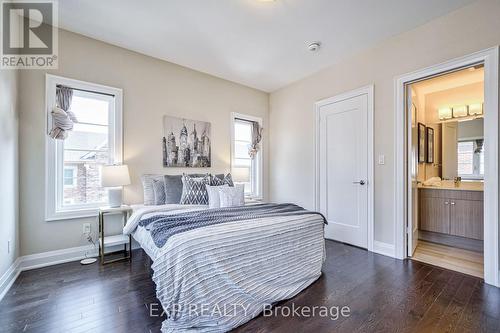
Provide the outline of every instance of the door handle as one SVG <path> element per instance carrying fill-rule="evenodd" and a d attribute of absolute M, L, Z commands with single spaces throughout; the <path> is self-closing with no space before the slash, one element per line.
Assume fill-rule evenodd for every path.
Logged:
<path fill-rule="evenodd" d="M 365 181 L 363 180 L 359 180 L 361 181 L 353 182 L 353 184 L 357 184 L 364 185 L 365 183 Z"/>

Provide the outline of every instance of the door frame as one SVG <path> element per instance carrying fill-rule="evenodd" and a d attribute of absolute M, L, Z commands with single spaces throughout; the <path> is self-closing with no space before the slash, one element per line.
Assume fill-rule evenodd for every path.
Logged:
<path fill-rule="evenodd" d="M 499 179 L 498 175 L 499 169 L 499 123 L 499 46 L 491 48 L 397 77 L 394 81 L 395 97 L 395 130 L 394 134 L 395 154 L 394 225 L 396 258 L 403 259 L 407 257 L 407 224 L 409 216 L 408 202 L 409 198 L 407 191 L 409 185 L 408 178 L 405 179 L 405 166 L 408 157 L 405 137 L 407 130 L 405 120 L 405 88 L 407 84 L 480 63 L 484 64 L 485 77 L 484 82 L 485 97 L 484 104 L 484 116 L 485 121 L 484 130 L 485 143 L 488 147 L 488 153 L 485 157 L 484 216 L 484 279 L 486 283 L 499 287 L 499 227 L 498 223 L 499 215 Z"/>
<path fill-rule="evenodd" d="M 368 171 L 366 184 L 368 187 L 368 209 L 367 214 L 368 218 L 367 225 L 367 250 L 373 252 L 374 236 L 374 85 L 372 84 L 350 91 L 339 94 L 332 97 L 320 100 L 315 103 L 314 110 L 315 111 L 314 142 L 314 207 L 319 212 L 320 194 L 319 178 L 320 176 L 320 146 L 320 111 L 321 107 L 338 102 L 363 95 L 367 95 L 368 101 L 367 109 L 368 145 L 367 149 L 368 155 Z"/>

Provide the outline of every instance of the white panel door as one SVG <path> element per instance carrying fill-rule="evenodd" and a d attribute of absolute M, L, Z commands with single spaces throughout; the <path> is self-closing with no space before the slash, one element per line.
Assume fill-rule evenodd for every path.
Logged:
<path fill-rule="evenodd" d="M 409 110 L 410 114 L 407 125 L 408 125 L 409 141 L 409 152 L 410 154 L 408 162 L 409 186 L 409 193 L 408 193 L 410 205 L 411 213 L 408 220 L 408 230 L 412 230 L 408 234 L 408 256 L 412 257 L 418 244 L 418 233 L 419 209 L 418 202 L 419 202 L 418 193 L 418 124 L 417 120 L 419 111 L 414 107 L 412 107 L 413 102 L 411 86 L 408 86 L 407 96 L 408 94 L 407 110 Z"/>
<path fill-rule="evenodd" d="M 319 164 L 320 210 L 325 216 L 328 221 L 325 231 L 326 238 L 335 240 L 366 248 L 368 244 L 367 234 L 368 224 L 368 186 L 373 186 L 367 182 L 368 170 L 368 96 L 366 94 L 325 105 L 320 107 Z"/>

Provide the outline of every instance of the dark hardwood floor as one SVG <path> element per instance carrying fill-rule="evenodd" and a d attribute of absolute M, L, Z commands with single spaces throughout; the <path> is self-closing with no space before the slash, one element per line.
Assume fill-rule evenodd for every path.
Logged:
<path fill-rule="evenodd" d="M 260 316 L 235 330 L 237 332 L 469 332 L 500 332 L 500 290 L 487 285 L 480 279 L 413 261 L 400 261 L 327 240 L 327 257 L 321 278 L 293 299 L 282 302 L 278 306 L 333 306 L 350 307 L 350 316 L 333 320 L 328 317 L 268 317 Z M 135 250 L 133 262 L 119 262 L 103 267 L 97 264 L 83 266 L 75 262 L 23 272 L 0 304 L 0 332 L 159 332 L 163 317 L 150 317 L 150 303 L 157 303 L 153 283 L 150 277 L 150 261 L 141 250 Z"/>

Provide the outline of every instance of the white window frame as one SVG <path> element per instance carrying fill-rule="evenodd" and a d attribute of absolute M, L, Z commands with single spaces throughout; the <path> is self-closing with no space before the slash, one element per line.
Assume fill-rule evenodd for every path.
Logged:
<path fill-rule="evenodd" d="M 484 180 L 484 174 L 480 174 L 480 156 L 477 154 L 473 152 L 473 174 L 458 174 L 462 179 L 467 180 Z M 465 138 L 458 140 L 458 143 L 463 142 L 472 142 L 473 144 L 473 150 L 475 150 L 476 146 L 476 140 L 481 139 L 485 140 L 482 136 L 477 138 Z"/>
<path fill-rule="evenodd" d="M 263 139 L 260 144 L 260 148 L 256 156 L 252 161 L 252 167 L 251 165 L 252 172 L 251 179 L 252 185 L 252 189 L 251 193 L 247 194 L 246 193 L 246 197 L 251 199 L 262 200 L 263 196 L 263 158 L 264 154 L 263 149 Z M 230 125 L 231 123 L 231 171 L 233 167 L 237 167 L 235 164 L 235 120 L 238 119 L 250 121 L 259 123 L 260 127 L 262 127 L 262 118 L 244 114 L 233 112 L 232 111 Z"/>
<path fill-rule="evenodd" d="M 45 189 L 46 193 L 45 204 L 45 221 L 51 221 L 78 218 L 97 216 L 99 207 L 104 203 L 88 204 L 63 208 L 63 194 L 60 189 L 64 188 L 60 182 L 63 181 L 63 172 L 64 168 L 60 168 L 63 163 L 63 142 L 49 137 L 47 133 L 50 131 L 52 123 L 50 116 L 51 111 L 56 104 L 56 85 L 62 85 L 84 91 L 94 92 L 109 95 L 113 95 L 108 98 L 114 98 L 114 103 L 111 103 L 109 119 L 109 131 L 110 135 L 109 142 L 110 155 L 113 159 L 109 163 L 117 164 L 121 164 L 123 160 L 123 103 L 122 98 L 123 94 L 122 89 L 46 74 L 46 140 L 45 144 L 46 148 L 46 157 L 45 166 L 46 170 Z"/>

